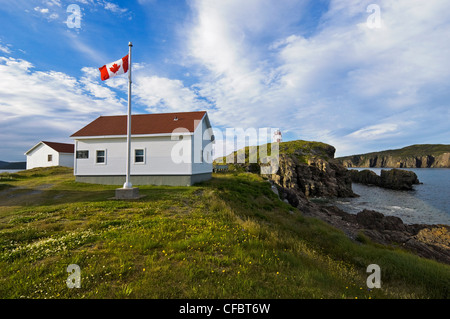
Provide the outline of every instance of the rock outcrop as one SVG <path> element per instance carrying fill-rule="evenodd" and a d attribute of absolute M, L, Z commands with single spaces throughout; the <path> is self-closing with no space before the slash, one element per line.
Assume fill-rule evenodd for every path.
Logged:
<path fill-rule="evenodd" d="M 284 191 L 289 190 L 293 190 L 302 194 L 300 195 L 307 198 L 314 197 L 353 197 L 357 195 L 353 193 L 351 186 L 351 179 L 348 170 L 338 163 L 331 161 L 327 161 L 321 158 L 313 159 L 306 163 L 300 162 L 298 158 L 294 155 L 287 155 L 281 154 L 279 158 L 279 170 L 274 174 L 268 175 L 269 178 Z"/>
<path fill-rule="evenodd" d="M 414 145 L 400 149 L 362 154 L 337 158 L 345 167 L 382 167 L 397 168 L 450 168 L 450 145 L 436 144 L 426 144 L 424 145 Z"/>
<path fill-rule="evenodd" d="M 412 190 L 414 184 L 418 184 L 420 183 L 417 176 L 414 172 L 405 170 L 397 169 L 393 169 L 389 170 L 382 170 L 379 176 L 374 172 L 370 170 L 363 170 L 359 171 L 355 170 L 350 170 L 349 175 L 352 181 L 352 182 L 359 183 L 397 190 Z"/>
<path fill-rule="evenodd" d="M 358 195 L 353 193 L 351 186 L 352 181 L 349 175 L 349 171 L 340 163 L 334 159 L 335 149 L 333 146 L 323 143 L 317 142 L 299 141 L 284 142 L 279 144 L 279 154 L 277 162 L 278 170 L 265 174 L 261 174 L 272 180 L 282 192 L 291 193 L 296 193 L 298 196 L 306 198 L 317 197 L 353 197 Z M 245 155 L 245 161 L 242 157 L 239 164 L 239 152 L 235 152 L 217 162 L 223 163 L 226 162 L 230 171 L 245 171 L 259 174 L 264 171 L 262 169 L 270 156 L 263 158 L 258 158 L 257 163 L 249 163 L 248 159 L 254 154 L 251 149 L 247 148 L 240 154 Z M 230 164 L 230 159 L 235 162 Z M 254 149 L 253 152 L 259 151 Z"/>

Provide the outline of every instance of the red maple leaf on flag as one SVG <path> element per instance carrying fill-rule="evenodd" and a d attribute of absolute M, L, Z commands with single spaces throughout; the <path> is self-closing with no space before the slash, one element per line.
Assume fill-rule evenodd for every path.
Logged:
<path fill-rule="evenodd" d="M 120 66 L 115 63 L 110 67 L 110 71 L 114 73 L 116 73 L 120 68 Z"/>

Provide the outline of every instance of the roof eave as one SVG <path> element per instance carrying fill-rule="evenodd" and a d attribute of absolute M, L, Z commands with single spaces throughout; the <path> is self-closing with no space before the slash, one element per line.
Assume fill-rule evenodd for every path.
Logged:
<path fill-rule="evenodd" d="M 74 140 L 89 139 L 114 139 L 114 138 L 118 139 L 127 138 L 127 135 L 107 135 L 87 136 L 75 136 L 73 135 L 69 137 Z M 172 133 L 167 133 L 147 134 L 132 134 L 131 136 L 132 138 L 149 137 L 171 136 L 175 133 L 170 132 Z M 183 135 L 193 135 L 193 132 L 176 132 L 176 136 Z"/>
<path fill-rule="evenodd" d="M 36 144 L 26 152 L 25 151 L 24 155 L 27 155 L 41 144 L 45 144 L 41 141 Z"/>

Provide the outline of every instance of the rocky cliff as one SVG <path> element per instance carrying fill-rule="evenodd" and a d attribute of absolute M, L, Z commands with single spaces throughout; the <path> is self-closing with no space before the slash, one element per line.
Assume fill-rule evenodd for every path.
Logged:
<path fill-rule="evenodd" d="M 413 145 L 400 149 L 369 153 L 336 158 L 346 167 L 379 167 L 402 168 L 450 168 L 450 145 L 440 144 L 423 144 L 419 145 Z"/>
<path fill-rule="evenodd" d="M 285 142 L 279 144 L 278 169 L 269 174 L 260 174 L 267 177 L 274 183 L 275 183 L 282 193 L 286 192 L 299 194 L 297 195 L 303 198 L 320 197 L 348 197 L 357 196 L 353 192 L 351 186 L 352 182 L 348 170 L 340 163 L 334 159 L 335 149 L 333 146 L 323 143 L 298 140 L 297 141 Z M 264 164 L 264 158 L 257 158 L 257 163 L 249 163 L 248 159 L 252 157 L 252 150 L 245 148 L 245 163 L 236 163 L 229 165 L 232 170 L 242 170 L 257 173 L 261 173 Z M 231 158 L 238 158 L 237 152 L 226 157 L 229 164 Z"/>

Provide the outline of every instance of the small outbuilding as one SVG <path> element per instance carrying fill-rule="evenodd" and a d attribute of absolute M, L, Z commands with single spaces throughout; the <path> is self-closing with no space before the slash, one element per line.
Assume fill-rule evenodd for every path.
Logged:
<path fill-rule="evenodd" d="M 160 185 L 185 186 L 210 179 L 212 175 L 212 145 L 214 138 L 210 122 L 206 110 L 195 112 L 162 113 L 154 114 L 137 114 L 131 116 L 130 177 L 132 185 Z M 77 181 L 81 182 L 114 185 L 123 185 L 126 173 L 127 147 L 127 116 L 122 114 L 117 116 L 101 116 L 70 136 L 75 142 L 75 154 L 74 174 Z"/>
<path fill-rule="evenodd" d="M 74 167 L 74 144 L 62 143 L 56 142 L 40 141 L 25 153 L 27 158 L 26 163 L 26 169 L 30 169 L 38 167 L 63 166 L 68 167 Z"/>

